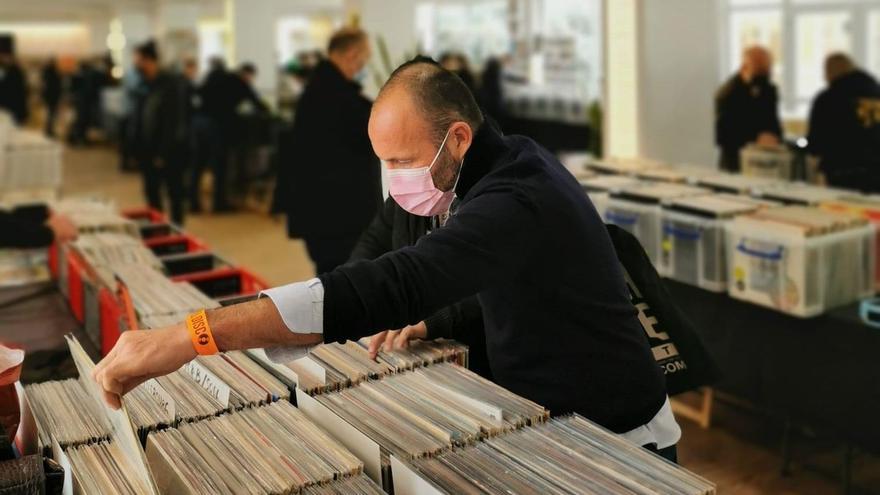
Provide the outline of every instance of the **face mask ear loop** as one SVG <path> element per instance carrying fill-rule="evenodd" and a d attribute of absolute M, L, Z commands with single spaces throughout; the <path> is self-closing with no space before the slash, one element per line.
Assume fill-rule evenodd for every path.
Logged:
<path fill-rule="evenodd" d="M 439 148 L 428 169 L 429 172 L 436 163 L 437 160 L 442 151 L 450 133 L 451 129 L 449 129 L 443 139 Z"/>

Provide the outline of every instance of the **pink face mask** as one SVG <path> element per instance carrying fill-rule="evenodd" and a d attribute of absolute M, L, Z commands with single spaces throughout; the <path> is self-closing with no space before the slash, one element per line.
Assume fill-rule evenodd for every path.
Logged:
<path fill-rule="evenodd" d="M 449 191 L 441 191 L 435 185 L 430 171 L 438 159 L 448 138 L 449 130 L 443 140 L 437 153 L 429 166 L 416 168 L 388 170 L 390 194 L 401 207 L 412 214 L 429 217 L 441 214 L 448 210 L 455 196 L 454 187 Z"/>

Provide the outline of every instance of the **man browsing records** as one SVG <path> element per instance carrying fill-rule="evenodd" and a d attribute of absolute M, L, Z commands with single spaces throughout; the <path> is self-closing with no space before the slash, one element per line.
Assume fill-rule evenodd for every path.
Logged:
<path fill-rule="evenodd" d="M 227 350 L 276 346 L 302 346 L 351 339 L 416 324 L 442 308 L 476 294 L 482 307 L 488 356 L 496 383 L 549 408 L 553 414 L 577 412 L 673 460 L 680 431 L 671 413 L 661 370 L 657 367 L 626 288 L 623 274 L 603 223 L 577 182 L 550 153 L 526 137 L 504 136 L 485 121 L 469 90 L 457 77 L 427 59 L 416 59 L 397 68 L 381 91 L 370 114 L 369 133 L 373 148 L 388 170 L 391 195 L 400 206 L 415 215 L 432 216 L 452 212 L 444 226 L 419 239 L 415 245 L 390 252 L 374 260 L 349 263 L 313 279 L 267 290 L 263 299 L 206 312 L 213 340 L 207 348 L 194 341 L 186 324 L 144 332 L 125 332 L 109 355 L 99 363 L 94 375 L 110 404 L 118 407 L 120 396 L 150 377 L 172 372 L 207 349 Z"/>

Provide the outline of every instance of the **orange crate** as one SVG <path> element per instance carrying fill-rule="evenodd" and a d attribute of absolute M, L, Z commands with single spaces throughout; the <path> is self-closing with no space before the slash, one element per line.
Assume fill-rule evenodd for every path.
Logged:
<path fill-rule="evenodd" d="M 167 217 L 161 212 L 155 209 L 148 207 L 140 207 L 138 208 L 131 208 L 122 210 L 121 213 L 123 216 L 132 220 L 148 223 L 167 223 L 168 221 Z"/>
<path fill-rule="evenodd" d="M 85 312 L 84 303 L 84 296 L 83 279 L 89 276 L 85 273 L 86 267 L 84 261 L 72 250 L 68 250 L 67 260 L 68 286 L 68 298 L 71 311 L 78 323 L 83 324 Z"/>
<path fill-rule="evenodd" d="M 154 237 L 144 240 L 145 245 L 155 252 L 156 255 L 161 256 L 172 254 L 209 251 L 209 249 L 207 245 L 198 239 L 188 234 L 173 234 L 171 235 Z"/>
<path fill-rule="evenodd" d="M 220 298 L 255 294 L 270 287 L 264 280 L 246 269 L 226 267 L 219 269 L 193 273 L 172 277 L 173 281 L 188 281 L 208 296 L 214 298 Z"/>

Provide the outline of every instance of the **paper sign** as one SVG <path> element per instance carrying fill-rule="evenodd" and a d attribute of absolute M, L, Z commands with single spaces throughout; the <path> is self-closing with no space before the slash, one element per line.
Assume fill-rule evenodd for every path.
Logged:
<path fill-rule="evenodd" d="M 172 423 L 176 417 L 176 405 L 172 396 L 154 379 L 151 379 L 144 382 L 143 386 L 160 404 L 166 415 L 166 419 L 168 424 Z"/>
<path fill-rule="evenodd" d="M 229 399 L 231 392 L 230 386 L 223 381 L 205 367 L 195 360 L 184 365 L 184 370 L 191 375 L 194 380 L 201 386 L 225 408 L 229 407 Z"/>

